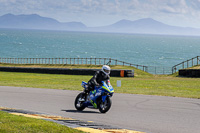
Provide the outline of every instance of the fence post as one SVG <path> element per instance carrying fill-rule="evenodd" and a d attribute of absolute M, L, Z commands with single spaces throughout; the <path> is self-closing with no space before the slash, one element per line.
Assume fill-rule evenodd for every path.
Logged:
<path fill-rule="evenodd" d="M 92 63 L 92 58 L 90 58 L 90 66 Z"/>
<path fill-rule="evenodd" d="M 109 58 L 109 65 L 111 65 L 111 58 Z"/>
<path fill-rule="evenodd" d="M 66 64 L 68 64 L 67 59 L 69 58 L 66 58 Z"/>
<path fill-rule="evenodd" d="M 199 56 L 197 56 L 197 65 L 199 65 Z"/>
<path fill-rule="evenodd" d="M 101 58 L 99 58 L 99 65 L 101 65 Z"/>
<path fill-rule="evenodd" d="M 193 65 L 193 59 L 195 58 L 192 58 L 192 67 Z"/>

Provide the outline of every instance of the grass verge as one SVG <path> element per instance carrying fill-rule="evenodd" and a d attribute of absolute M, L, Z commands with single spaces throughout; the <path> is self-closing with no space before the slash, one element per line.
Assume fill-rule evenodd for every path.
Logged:
<path fill-rule="evenodd" d="M 23 117 L 25 116 L 18 116 L 14 115 L 1 111 L 0 112 L 0 132 L 3 133 L 39 133 L 75 133 L 84 133 L 81 131 L 66 127 L 66 126 L 58 124 L 53 122 L 38 119 Z"/>
<path fill-rule="evenodd" d="M 176 77 L 176 73 L 175 75 L 151 75 L 139 70 L 135 70 L 135 73 L 136 77 L 132 78 L 125 78 L 111 77 L 111 84 L 112 84 L 114 88 L 116 93 L 123 93 L 138 94 L 151 95 L 170 96 L 177 97 L 196 98 L 200 99 L 200 78 L 186 78 Z M 44 74 L 26 73 L 1 72 L 0 73 L 0 86 L 13 86 L 22 87 L 45 88 L 53 89 L 76 90 L 82 90 L 81 84 L 82 80 L 87 82 L 92 76 L 69 75 Z M 117 80 L 121 80 L 122 84 L 122 86 L 117 88 L 116 84 Z"/>

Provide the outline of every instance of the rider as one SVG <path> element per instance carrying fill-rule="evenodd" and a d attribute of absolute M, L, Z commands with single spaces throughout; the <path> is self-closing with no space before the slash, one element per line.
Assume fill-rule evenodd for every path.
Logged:
<path fill-rule="evenodd" d="M 110 78 L 109 73 L 110 75 L 111 68 L 107 65 L 103 65 L 102 69 L 101 70 L 96 72 L 92 78 L 88 81 L 88 86 L 86 90 L 85 88 L 85 91 L 86 93 L 91 91 L 94 90 L 95 86 L 99 86 L 102 85 L 102 81 L 107 80 L 111 79 Z"/>

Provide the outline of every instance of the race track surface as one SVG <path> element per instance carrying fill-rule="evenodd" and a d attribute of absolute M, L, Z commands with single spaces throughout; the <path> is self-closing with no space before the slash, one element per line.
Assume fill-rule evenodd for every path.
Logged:
<path fill-rule="evenodd" d="M 92 109 L 86 109 L 82 112 L 76 111 L 74 107 L 74 100 L 76 96 L 80 91 L 57 90 L 49 89 L 28 88 L 16 87 L 8 87 L 0 86 L 0 107 L 4 107 L 20 109 L 32 111 L 39 112 L 51 115 L 58 115 L 64 117 L 68 117 L 81 120 L 92 121 L 97 122 L 95 123 L 105 124 L 121 128 L 132 129 L 132 130 L 141 131 L 148 133 L 200 133 L 200 99 L 177 98 L 173 97 L 153 96 L 142 95 L 124 94 L 115 94 L 112 98 L 112 106 L 110 110 L 105 114 L 101 114 L 98 110 Z"/>

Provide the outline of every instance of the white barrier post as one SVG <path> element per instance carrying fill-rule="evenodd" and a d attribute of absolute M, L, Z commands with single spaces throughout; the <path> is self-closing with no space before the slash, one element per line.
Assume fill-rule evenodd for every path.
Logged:
<path fill-rule="evenodd" d="M 121 87 L 121 80 L 117 80 L 117 87 Z"/>

